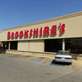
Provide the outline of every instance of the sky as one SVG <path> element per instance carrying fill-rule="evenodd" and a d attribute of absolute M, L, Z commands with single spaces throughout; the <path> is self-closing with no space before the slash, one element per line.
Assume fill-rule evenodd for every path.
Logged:
<path fill-rule="evenodd" d="M 82 0 L 0 0 L 0 30 L 8 28 L 15 28 L 13 27 L 29 24 L 34 23 L 45 20 L 54 18 L 58 16 L 62 16 L 70 13 L 82 11 Z"/>

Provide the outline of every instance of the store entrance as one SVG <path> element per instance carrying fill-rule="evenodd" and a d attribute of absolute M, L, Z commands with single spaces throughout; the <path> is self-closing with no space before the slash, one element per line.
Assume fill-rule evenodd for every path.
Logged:
<path fill-rule="evenodd" d="M 67 38 L 69 39 L 64 39 L 65 43 L 65 50 L 69 51 L 74 54 L 82 54 L 82 38 Z M 49 39 L 44 41 L 45 45 L 45 52 L 59 52 L 57 51 L 62 50 L 62 43 L 63 39 Z"/>
<path fill-rule="evenodd" d="M 17 50 L 18 42 L 19 41 L 11 41 L 10 44 L 10 49 L 15 50 Z"/>
<path fill-rule="evenodd" d="M 3 49 L 8 49 L 9 45 L 8 47 L 9 42 L 2 42 L 3 44 Z"/>
<path fill-rule="evenodd" d="M 69 48 L 72 54 L 73 53 L 78 54 L 82 54 L 82 38 L 75 38 L 71 39 L 67 39 L 66 49 L 67 48 Z"/>
<path fill-rule="evenodd" d="M 57 51 L 62 49 L 62 39 L 49 39 L 44 41 L 45 43 L 45 52 L 57 52 Z"/>

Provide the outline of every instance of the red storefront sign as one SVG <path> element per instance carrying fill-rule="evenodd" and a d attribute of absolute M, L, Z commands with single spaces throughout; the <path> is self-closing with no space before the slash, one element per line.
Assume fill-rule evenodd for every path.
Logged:
<path fill-rule="evenodd" d="M 47 26 L 39 28 L 28 29 L 14 32 L 7 32 L 7 39 L 10 40 L 22 39 L 26 39 L 39 38 L 43 38 L 47 37 L 45 38 L 50 37 L 55 37 L 57 35 L 62 36 L 65 32 L 65 24 L 61 24 L 61 22 L 58 26 L 56 25 L 52 25 L 51 27 Z M 58 30 L 58 35 L 57 33 Z"/>
<path fill-rule="evenodd" d="M 59 36 L 62 36 L 64 34 L 65 30 L 65 24 L 61 24 L 61 22 L 58 29 L 59 29 Z"/>

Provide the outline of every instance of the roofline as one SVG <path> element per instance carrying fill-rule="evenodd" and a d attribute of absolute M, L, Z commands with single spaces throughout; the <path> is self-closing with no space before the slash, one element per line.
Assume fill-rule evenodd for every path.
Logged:
<path fill-rule="evenodd" d="M 63 19 L 71 17 L 79 16 L 82 15 L 82 11 L 78 11 L 80 12 L 75 12 L 71 13 L 61 16 L 56 17 L 51 19 L 40 21 L 35 23 L 24 25 L 17 26 L 12 28 L 9 28 L 1 30 L 1 31 L 5 31 L 10 29 L 10 30 L 18 28 L 21 28 L 34 25 L 40 24 L 53 21 Z"/>

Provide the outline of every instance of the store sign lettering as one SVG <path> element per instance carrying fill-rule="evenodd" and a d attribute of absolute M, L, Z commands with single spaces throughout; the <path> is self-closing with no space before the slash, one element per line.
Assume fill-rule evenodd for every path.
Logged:
<path fill-rule="evenodd" d="M 39 28 L 28 29 L 14 32 L 7 32 L 7 39 L 9 40 L 13 40 L 16 39 L 14 40 L 19 39 L 26 39 L 39 38 L 43 38 L 47 37 L 45 38 L 50 37 L 55 37 L 57 35 L 62 36 L 65 32 L 65 24 L 61 24 L 61 22 L 58 26 L 56 25 L 52 25 L 51 27 L 47 26 L 46 25 L 43 29 L 43 27 Z M 58 30 L 58 35 L 57 33 Z"/>

